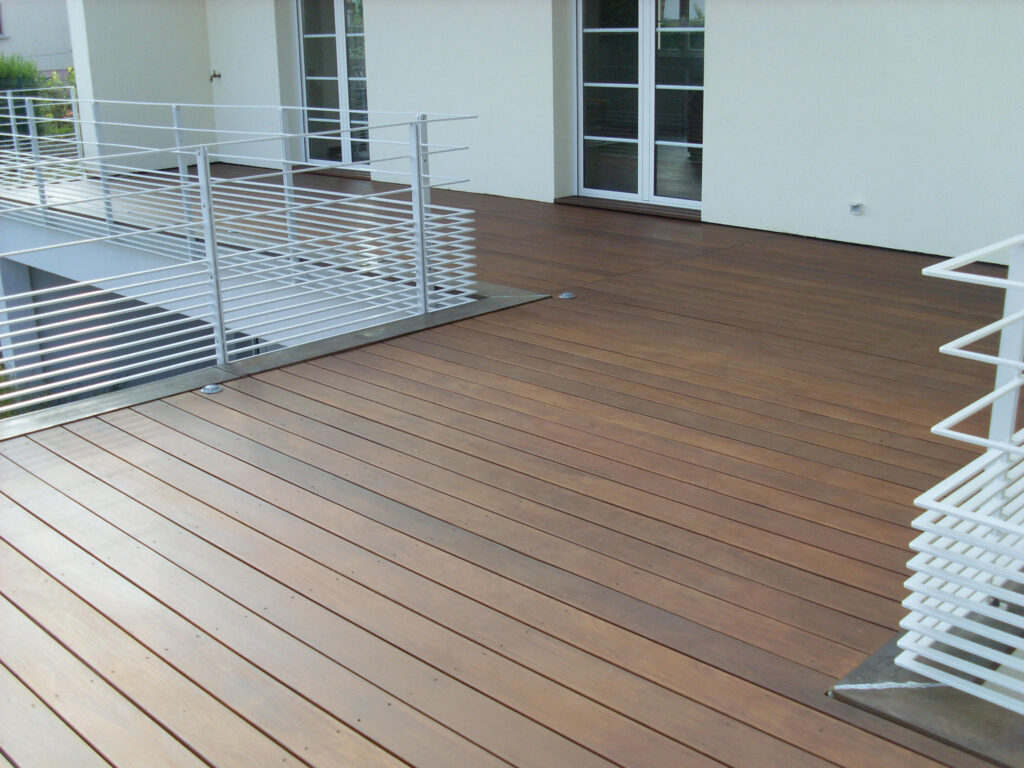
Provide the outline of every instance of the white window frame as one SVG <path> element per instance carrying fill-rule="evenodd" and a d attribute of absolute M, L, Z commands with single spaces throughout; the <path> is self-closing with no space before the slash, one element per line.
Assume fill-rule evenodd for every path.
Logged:
<path fill-rule="evenodd" d="M 303 107 L 303 131 L 314 132 L 318 130 L 309 120 L 309 110 L 322 109 L 318 107 L 309 107 L 306 86 L 308 80 L 337 80 L 339 103 L 339 123 L 342 130 L 347 132 L 341 134 L 340 140 L 342 156 L 341 163 L 348 164 L 353 163 L 353 156 L 351 138 L 351 114 L 349 107 L 347 40 L 349 36 L 344 10 L 344 0 L 333 0 L 335 25 L 334 34 L 305 34 L 302 4 L 302 0 L 296 0 L 296 13 L 298 32 L 300 94 Z M 305 39 L 334 37 L 338 65 L 335 77 L 306 75 L 305 46 Z M 303 142 L 304 162 L 310 165 L 327 166 L 337 165 L 336 161 L 317 159 L 310 157 L 309 136 Z"/>
<path fill-rule="evenodd" d="M 704 143 L 655 140 L 655 96 L 657 90 L 694 90 L 704 92 L 704 86 L 657 85 L 655 81 L 655 37 L 657 33 L 655 11 L 657 0 L 638 0 L 638 27 L 606 28 L 588 34 L 616 32 L 638 32 L 638 90 L 638 139 L 587 136 L 583 134 L 585 101 L 584 86 L 620 88 L 633 88 L 632 84 L 591 82 L 584 83 L 583 77 L 584 35 L 588 33 L 584 27 L 583 0 L 576 0 L 576 112 L 577 116 L 576 145 L 577 193 L 582 196 L 651 204 L 693 210 L 702 210 L 702 200 L 691 200 L 655 195 L 655 151 L 657 146 L 673 146 L 704 149 Z M 638 144 L 638 193 L 633 193 L 587 188 L 585 184 L 584 141 L 593 139 Z M 706 27 L 681 27 L 662 31 L 663 34 L 691 34 L 706 31 Z"/>

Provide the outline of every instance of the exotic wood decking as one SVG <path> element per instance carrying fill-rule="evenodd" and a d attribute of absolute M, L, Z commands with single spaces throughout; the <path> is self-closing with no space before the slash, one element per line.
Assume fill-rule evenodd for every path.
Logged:
<path fill-rule="evenodd" d="M 999 314 L 990 293 L 922 278 L 923 256 L 623 213 L 451 193 L 450 199 L 477 209 L 481 279 L 536 290 L 574 289 L 574 301 L 548 300 L 232 382 L 218 395 L 184 394 L 0 443 L 1 677 L 0 746 L 12 765 L 415 766 L 986 765 L 962 752 L 825 697 L 826 689 L 895 634 L 915 495 L 970 458 L 962 448 L 930 436 L 928 426 L 988 387 L 987 371 L 939 356 L 940 343 Z"/>

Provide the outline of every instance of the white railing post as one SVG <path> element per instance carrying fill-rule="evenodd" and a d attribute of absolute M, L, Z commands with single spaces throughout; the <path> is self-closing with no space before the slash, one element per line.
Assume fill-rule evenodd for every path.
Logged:
<path fill-rule="evenodd" d="M 82 131 L 76 87 L 67 85 L 69 96 L 75 140 L 75 156 L 81 158 L 84 156 Z"/>
<path fill-rule="evenodd" d="M 281 139 L 282 185 L 285 210 L 287 247 L 284 251 L 290 255 L 290 259 L 298 268 L 298 259 L 293 254 L 293 247 L 296 240 L 296 233 L 294 209 L 294 178 L 292 156 L 292 143 L 295 135 L 289 131 L 288 108 L 281 106 L 279 110 L 279 127 Z M 299 271 L 296 267 L 296 278 Z"/>
<path fill-rule="evenodd" d="M 1014 387 L 996 400 L 991 406 L 988 439 L 1004 443 L 1011 443 L 1017 430 L 1017 417 L 1020 398 L 1020 387 Z M 998 357 L 1019 362 L 1024 358 L 1024 322 L 1017 322 L 1002 328 L 1000 332 Z M 1009 249 L 1007 277 L 1009 281 L 1024 281 L 1024 245 L 1019 244 Z M 1003 318 L 1024 309 L 1024 289 L 1008 287 L 1005 292 Z M 1008 363 L 996 365 L 994 390 L 1013 381 L 1022 374 L 1021 369 Z M 1001 496 L 1007 497 L 1011 495 L 1011 485 L 1004 476 L 997 481 L 1002 488 Z M 1007 470 L 1014 464 L 1013 459 L 1008 456 L 1001 459 Z"/>
<path fill-rule="evenodd" d="M 208 151 L 206 147 L 199 147 L 196 152 L 196 159 L 201 205 L 201 210 L 210 289 L 212 317 L 211 323 L 214 331 L 218 366 L 228 363 L 228 355 L 225 330 L 223 304 L 217 252 L 216 231 Z"/>
<path fill-rule="evenodd" d="M 180 104 L 171 105 L 175 144 L 180 185 L 183 217 L 187 226 L 185 231 L 188 245 L 188 255 L 193 259 L 201 258 L 197 235 L 193 225 L 197 221 L 191 198 L 190 191 L 191 177 L 188 170 L 188 162 L 181 148 L 186 145 Z"/>
<path fill-rule="evenodd" d="M 15 101 L 13 91 L 7 91 L 6 96 L 8 116 L 12 138 L 12 145 L 18 170 L 18 178 L 19 184 L 24 183 L 21 156 L 21 143 L 17 118 Z"/>
<path fill-rule="evenodd" d="M 412 209 L 412 223 L 414 242 L 415 271 L 421 312 L 425 314 L 429 311 L 429 298 L 430 288 L 428 282 L 429 270 L 427 248 L 425 193 L 429 196 L 429 188 L 424 182 L 424 164 L 423 133 L 426 123 L 422 114 L 416 120 L 410 123 L 409 131 Z"/>
<path fill-rule="evenodd" d="M 97 158 L 104 211 L 104 218 L 107 228 L 108 234 L 114 234 L 114 217 L 111 187 L 109 175 L 104 160 L 104 137 L 102 131 L 102 122 L 98 103 L 93 102 L 92 106 Z"/>
<path fill-rule="evenodd" d="M 993 403 L 990 414 L 989 439 L 1005 443 L 1010 443 L 1015 432 L 1019 399 L 1019 388 L 1014 388 Z M 998 356 L 1002 358 L 1017 361 L 1024 359 L 1024 322 L 1016 322 L 1001 329 Z M 1024 245 L 1019 244 L 1009 249 L 1008 271 L 1007 275 L 1008 281 L 1024 281 Z M 1008 287 L 1005 292 L 1003 317 L 1006 317 L 1024 308 L 1024 289 Z M 996 365 L 995 388 L 998 388 L 1014 380 L 1021 373 L 1019 368 L 1007 363 Z"/>
<path fill-rule="evenodd" d="M 6 99 L 8 116 L 8 120 L 10 127 L 12 139 L 12 147 L 16 157 L 20 156 L 20 145 L 17 121 L 16 119 L 15 104 L 13 91 L 6 91 Z"/>
<path fill-rule="evenodd" d="M 25 97 L 24 102 L 26 111 L 27 123 L 29 133 L 31 153 L 34 160 L 34 170 L 38 199 L 44 221 L 48 221 L 50 217 L 45 185 L 45 180 L 40 163 L 42 158 L 35 113 L 35 98 Z"/>
<path fill-rule="evenodd" d="M 428 136 L 428 128 L 427 115 L 424 113 L 419 113 L 417 119 L 419 130 L 420 159 L 421 177 L 424 183 L 422 196 L 424 208 L 429 209 L 431 202 L 430 171 L 429 167 Z"/>

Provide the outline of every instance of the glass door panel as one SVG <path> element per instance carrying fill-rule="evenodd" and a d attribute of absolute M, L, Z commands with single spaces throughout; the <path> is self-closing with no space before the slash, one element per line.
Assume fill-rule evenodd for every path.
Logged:
<path fill-rule="evenodd" d="M 636 28 L 638 23 L 638 9 L 636 0 L 589 0 L 584 4 L 583 22 L 584 28 Z"/>
<path fill-rule="evenodd" d="M 347 86 L 350 127 L 355 127 L 368 125 L 368 116 L 365 58 L 365 37 L 363 17 L 363 0 L 345 0 L 345 41 L 347 72 Z M 357 131 L 350 136 L 351 156 L 354 161 L 365 161 L 369 159 L 368 133 Z"/>
<path fill-rule="evenodd" d="M 307 109 L 306 130 L 312 133 L 324 132 L 326 136 L 307 138 L 307 159 L 312 162 L 356 162 L 369 159 L 365 131 L 348 134 L 347 129 L 368 124 L 365 67 L 365 50 L 362 13 L 362 0 L 299 0 L 300 28 L 304 99 Z"/>
<path fill-rule="evenodd" d="M 583 4 L 581 35 L 582 187 L 589 189 L 634 195 L 639 192 L 639 132 L 640 34 L 637 2 L 629 0 L 587 0 Z"/>
<path fill-rule="evenodd" d="M 580 152 L 581 190 L 584 194 L 689 207 L 700 207 L 703 135 L 704 43 L 704 0 L 580 0 Z"/>

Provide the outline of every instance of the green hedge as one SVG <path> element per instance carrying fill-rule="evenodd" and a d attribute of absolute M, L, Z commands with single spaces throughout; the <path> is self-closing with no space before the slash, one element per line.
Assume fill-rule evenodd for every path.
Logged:
<path fill-rule="evenodd" d="M 36 64 L 32 61 L 18 54 L 8 55 L 0 54 L 0 90 L 36 88 L 43 85 L 44 79 L 40 73 Z"/>

